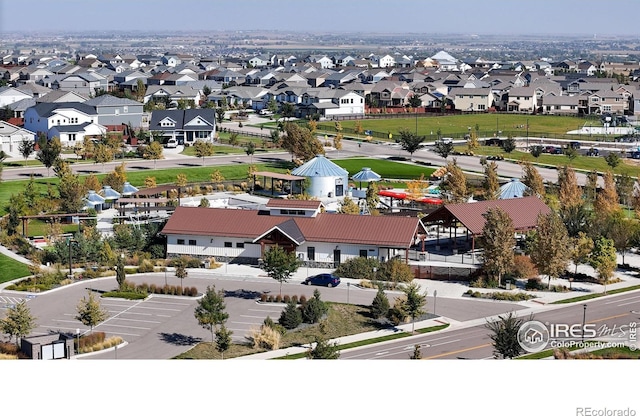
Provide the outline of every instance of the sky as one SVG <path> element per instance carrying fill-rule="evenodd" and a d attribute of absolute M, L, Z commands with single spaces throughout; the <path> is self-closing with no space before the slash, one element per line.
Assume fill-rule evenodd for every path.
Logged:
<path fill-rule="evenodd" d="M 640 35 L 636 20 L 640 7 L 639 0 L 617 0 L 613 2 L 590 0 L 538 0 L 529 2 L 509 0 L 406 0 L 400 1 L 384 0 L 237 0 L 231 1 L 205 0 L 0 0 L 0 32 L 84 31 L 97 30 L 129 31 L 134 30 L 146 31 L 243 30 L 266 30 L 328 32 L 429 33 L 454 34 L 549 34 Z"/>

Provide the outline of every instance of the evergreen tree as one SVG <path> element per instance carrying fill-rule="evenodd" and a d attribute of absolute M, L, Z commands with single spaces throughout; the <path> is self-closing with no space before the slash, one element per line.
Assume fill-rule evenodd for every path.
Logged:
<path fill-rule="evenodd" d="M 336 342 L 332 343 L 325 339 L 324 336 L 315 336 L 315 346 L 309 349 L 306 353 L 307 359 L 338 359 L 340 356 L 338 345 Z"/>
<path fill-rule="evenodd" d="M 389 300 L 384 291 L 382 285 L 379 285 L 377 293 L 372 302 L 370 309 L 371 314 L 374 319 L 379 319 L 387 316 L 390 308 Z"/>
<path fill-rule="evenodd" d="M 307 323 L 312 324 L 319 322 L 322 317 L 328 312 L 328 307 L 321 299 L 319 290 L 315 288 L 314 292 L 313 297 L 306 302 L 302 308 L 302 316 L 303 322 Z"/>
<path fill-rule="evenodd" d="M 215 332 L 216 340 L 216 347 L 217 351 L 221 353 L 222 359 L 224 359 L 224 354 L 230 347 L 232 343 L 232 337 L 233 331 L 228 330 L 223 323 Z"/>
<path fill-rule="evenodd" d="M 286 329 L 291 330 L 297 328 L 303 321 L 302 313 L 300 309 L 297 304 L 293 302 L 289 302 L 284 309 L 281 314 L 278 322 Z"/>
<path fill-rule="evenodd" d="M 518 332 L 524 321 L 516 316 L 514 312 L 510 312 L 506 315 L 500 316 L 496 319 L 488 321 L 486 326 L 491 332 L 489 336 L 493 343 L 494 353 L 497 358 L 507 359 L 511 359 L 519 356 L 523 351 L 518 339 Z"/>
<path fill-rule="evenodd" d="M 422 347 L 418 344 L 416 344 L 415 346 L 414 344 L 414 349 L 412 355 L 410 355 L 410 359 L 413 359 L 418 360 L 422 359 L 421 348 Z"/>
<path fill-rule="evenodd" d="M 126 276 L 125 266 L 124 255 L 120 255 L 122 256 L 118 256 L 116 268 L 116 281 L 118 285 L 118 290 L 123 290 L 125 284 Z"/>

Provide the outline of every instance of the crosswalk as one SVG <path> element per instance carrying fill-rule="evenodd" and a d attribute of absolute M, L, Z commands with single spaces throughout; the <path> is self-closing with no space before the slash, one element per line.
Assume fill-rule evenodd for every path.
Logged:
<path fill-rule="evenodd" d="M 27 302 L 35 297 L 35 295 L 17 296 L 6 296 L 0 295 L 0 309 L 5 309 L 12 308 L 16 305 L 23 301 Z"/>

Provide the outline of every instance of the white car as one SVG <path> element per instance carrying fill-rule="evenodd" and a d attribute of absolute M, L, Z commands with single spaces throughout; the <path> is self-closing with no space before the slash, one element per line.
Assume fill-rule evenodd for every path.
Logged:
<path fill-rule="evenodd" d="M 169 139 L 165 145 L 166 148 L 175 148 L 178 146 L 178 142 L 176 139 L 172 138 L 170 139 Z"/>
<path fill-rule="evenodd" d="M 259 111 L 259 115 L 268 116 L 273 114 L 273 112 L 269 110 L 265 109 L 263 109 Z"/>

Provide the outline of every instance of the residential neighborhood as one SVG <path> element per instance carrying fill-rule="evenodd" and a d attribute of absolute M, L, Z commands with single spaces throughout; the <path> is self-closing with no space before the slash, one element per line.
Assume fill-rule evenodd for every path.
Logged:
<path fill-rule="evenodd" d="M 466 325 L 483 328 L 483 338 L 506 333 L 510 319 L 520 329 L 526 312 L 561 319 L 549 305 L 578 302 L 588 296 L 591 314 L 610 315 L 614 326 L 629 318 L 613 311 L 600 297 L 637 290 L 639 195 L 632 155 L 637 151 L 640 65 L 636 58 L 617 63 L 603 58 L 530 57 L 511 60 L 463 56 L 452 46 L 421 53 L 397 50 L 316 52 L 248 50 L 216 54 L 167 48 L 160 52 L 73 48 L 48 50 L 7 48 L 0 67 L 0 132 L 7 184 L 16 183 L 3 202 L 2 255 L 23 265 L 24 275 L 1 282 L 7 311 L 26 314 L 28 305 L 56 320 L 44 293 L 88 291 L 102 296 L 81 301 L 75 308 L 96 308 L 106 299 L 175 301 L 177 314 L 159 313 L 160 325 L 182 326 L 189 342 L 154 339 L 154 330 L 125 335 L 126 320 L 106 312 L 57 329 L 51 322 L 18 333 L 6 323 L 7 334 L 21 340 L 17 357 L 35 359 L 144 358 L 268 359 L 281 357 L 354 359 L 383 355 L 388 359 L 449 358 L 513 358 L 539 353 L 528 344 L 552 339 L 527 336 L 516 349 L 467 337 Z M 413 337 L 458 330 L 465 338 L 455 349 L 405 344 L 400 356 L 381 352 L 378 340 L 399 331 Z M 233 325 L 221 313 L 209 324 L 202 309 L 238 298 L 230 307 Z M 356 316 L 369 317 L 357 330 L 337 333 L 335 321 L 357 321 Z M 80 346 L 91 342 L 95 326 L 106 339 L 89 354 Z M 373 345 L 359 353 L 338 346 L 366 340 Z M 562 349 L 543 348 L 544 358 L 572 354 Z M 347 314 L 335 318 L 328 303 L 345 306 Z M 310 318 L 307 304 L 312 297 L 318 314 Z M 590 358 L 591 346 L 576 352 Z M 633 351 L 633 338 L 622 346 Z M 309 285 L 327 286 L 310 292 Z"/>

